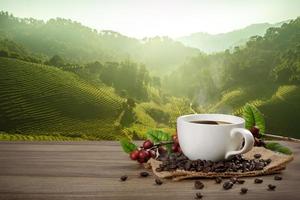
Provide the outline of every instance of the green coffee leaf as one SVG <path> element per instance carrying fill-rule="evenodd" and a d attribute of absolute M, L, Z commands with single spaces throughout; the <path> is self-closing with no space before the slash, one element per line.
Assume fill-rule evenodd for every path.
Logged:
<path fill-rule="evenodd" d="M 172 139 L 171 135 L 168 133 L 164 132 L 160 130 L 149 130 L 146 134 L 147 139 L 151 140 L 152 142 L 157 143 L 164 141 L 171 141 Z M 170 144 L 169 144 L 165 145 L 165 146 L 170 154 L 171 150 L 172 145 Z"/>
<path fill-rule="evenodd" d="M 291 155 L 292 153 L 292 152 L 288 147 L 284 146 L 279 143 L 275 142 L 268 142 L 268 144 L 267 142 L 265 146 L 268 150 L 269 149 L 273 151 L 279 152 L 284 154 Z"/>
<path fill-rule="evenodd" d="M 149 139 L 153 142 L 156 143 L 164 141 L 171 141 L 171 135 L 167 133 L 160 130 L 149 130 L 146 134 L 147 139 Z"/>
<path fill-rule="evenodd" d="M 120 143 L 124 152 L 129 153 L 130 153 L 135 150 L 137 149 L 137 145 L 132 142 L 126 138 L 122 138 L 121 140 L 120 138 Z"/>
<path fill-rule="evenodd" d="M 245 120 L 245 125 L 247 129 L 251 129 L 253 126 L 257 126 L 259 128 L 261 136 L 262 135 L 264 135 L 265 131 L 265 122 L 263 114 L 255 107 L 257 106 L 252 105 L 247 103 L 244 107 L 243 112 L 243 117 Z"/>

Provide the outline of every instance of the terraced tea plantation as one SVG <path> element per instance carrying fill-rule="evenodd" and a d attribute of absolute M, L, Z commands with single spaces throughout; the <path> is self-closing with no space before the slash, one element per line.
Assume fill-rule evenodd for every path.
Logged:
<path fill-rule="evenodd" d="M 117 131 L 117 120 L 122 110 L 122 104 L 125 100 L 116 95 L 112 88 L 106 87 L 97 87 L 82 80 L 73 73 L 63 71 L 57 68 L 49 66 L 29 63 L 18 60 L 6 58 L 0 58 L 0 123 L 1 131 L 23 133 L 34 133 L 39 134 L 56 133 L 64 136 L 89 138 L 96 139 L 115 139 L 123 134 Z"/>

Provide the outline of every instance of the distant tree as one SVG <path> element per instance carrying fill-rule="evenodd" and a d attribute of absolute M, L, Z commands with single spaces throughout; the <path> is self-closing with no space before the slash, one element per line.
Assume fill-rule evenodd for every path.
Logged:
<path fill-rule="evenodd" d="M 91 80 L 96 81 L 96 82 L 100 80 L 100 76 L 102 72 L 103 68 L 103 66 L 100 62 L 96 61 L 96 62 L 89 63 L 84 66 L 84 69 L 82 69 L 81 74 L 82 76 L 83 74 L 84 78 L 87 78 Z"/>
<path fill-rule="evenodd" d="M 88 63 L 85 67 L 88 71 L 90 74 L 98 74 L 98 76 L 101 72 L 103 68 L 103 66 L 100 62 L 96 61 L 97 62 Z"/>
<path fill-rule="evenodd" d="M 130 108 L 134 108 L 136 104 L 134 100 L 135 99 L 129 98 L 127 98 L 127 104 L 129 107 Z"/>
<path fill-rule="evenodd" d="M 49 60 L 45 62 L 45 64 L 54 66 L 61 67 L 65 65 L 64 59 L 58 55 L 54 55 L 54 56 L 49 59 Z"/>
<path fill-rule="evenodd" d="M 147 86 L 150 82 L 151 78 L 148 71 L 145 66 L 141 65 L 140 67 L 137 63 L 127 60 L 121 63 L 113 62 L 106 62 L 102 67 L 100 74 L 100 80 L 107 85 L 114 87 L 119 94 L 123 97 L 132 97 L 138 100 L 147 100 L 148 97 Z"/>
<path fill-rule="evenodd" d="M 119 69 L 119 63 L 115 62 L 107 62 L 103 68 L 101 75 L 100 73 L 100 78 L 102 82 L 109 86 L 114 86 L 114 85 L 117 80 L 117 76 Z"/>
<path fill-rule="evenodd" d="M 300 43 L 293 49 L 288 49 L 280 58 L 280 64 L 274 69 L 274 73 L 277 81 L 284 84 L 285 83 L 298 84 L 300 83 Z"/>

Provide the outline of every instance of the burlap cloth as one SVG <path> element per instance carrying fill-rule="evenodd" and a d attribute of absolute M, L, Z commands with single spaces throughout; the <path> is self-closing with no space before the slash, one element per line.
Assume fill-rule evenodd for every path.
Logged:
<path fill-rule="evenodd" d="M 192 178 L 201 177 L 207 178 L 220 177 L 242 177 L 257 176 L 278 173 L 286 167 L 287 163 L 293 160 L 293 155 L 286 155 L 272 151 L 262 147 L 255 147 L 251 150 L 242 156 L 246 159 L 253 159 L 254 154 L 259 153 L 262 159 L 267 159 L 271 158 L 272 162 L 261 170 L 252 171 L 244 172 L 224 172 L 220 173 L 216 172 L 206 172 L 208 173 L 200 172 L 196 172 L 181 170 L 177 169 L 176 171 L 167 171 L 157 172 L 155 169 L 159 167 L 160 161 L 151 158 L 148 162 L 148 167 L 151 167 L 155 175 L 160 178 L 171 178 L 176 181 Z"/>

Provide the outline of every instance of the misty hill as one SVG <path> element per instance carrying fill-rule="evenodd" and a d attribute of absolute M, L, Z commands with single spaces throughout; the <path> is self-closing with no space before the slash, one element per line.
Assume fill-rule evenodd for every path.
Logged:
<path fill-rule="evenodd" d="M 217 113 L 232 113 L 238 110 L 248 102 L 256 102 L 267 118 L 268 126 L 268 131 L 276 133 L 299 137 L 300 125 L 295 124 L 294 119 L 298 119 L 300 111 L 299 105 L 300 67 L 300 17 L 282 25 L 281 27 L 270 27 L 263 36 L 252 36 L 242 48 L 237 47 L 232 50 L 209 55 L 200 55 L 190 60 L 168 76 L 165 80 L 164 85 L 166 91 L 173 95 L 189 97 L 197 105 L 202 108 L 204 113 L 208 112 Z"/>
<path fill-rule="evenodd" d="M 246 27 L 242 29 L 236 30 L 230 32 L 218 34 L 211 34 L 200 32 L 191 34 L 191 35 L 178 38 L 177 40 L 181 42 L 187 46 L 197 48 L 205 52 L 209 53 L 223 51 L 227 49 L 231 49 L 235 46 L 244 45 L 250 37 L 256 35 L 260 36 L 264 35 L 267 29 L 271 27 L 280 27 L 284 23 L 286 23 L 291 20 L 286 21 L 273 24 L 267 23 L 253 24 Z"/>
<path fill-rule="evenodd" d="M 84 63 L 98 60 L 102 62 L 109 61 L 121 61 L 128 58 L 144 63 L 147 67 L 153 71 L 165 73 L 184 62 L 189 58 L 198 54 L 199 50 L 185 46 L 181 43 L 173 40 L 167 37 L 161 37 L 147 38 L 140 40 L 128 37 L 116 32 L 110 31 L 98 31 L 82 25 L 77 22 L 61 18 L 51 19 L 46 22 L 30 18 L 18 18 L 8 14 L 7 12 L 0 12 L 0 39 L 6 38 L 22 45 L 31 52 L 42 56 L 51 57 L 56 54 L 61 56 L 70 62 Z"/>

